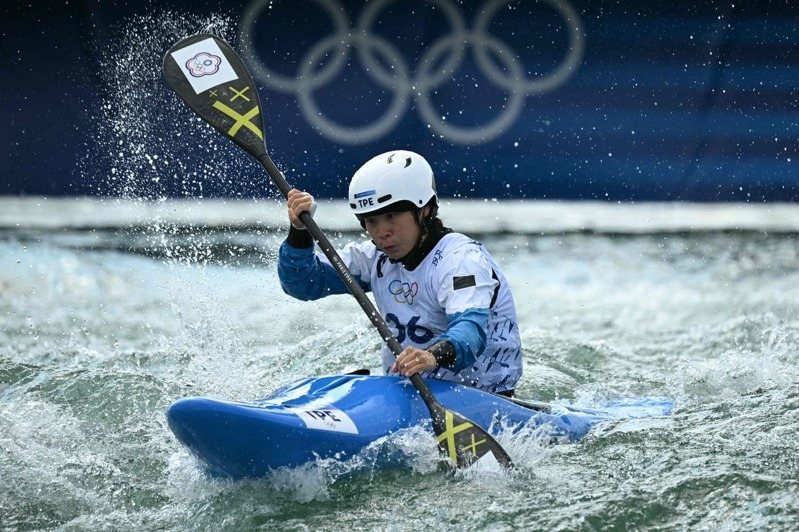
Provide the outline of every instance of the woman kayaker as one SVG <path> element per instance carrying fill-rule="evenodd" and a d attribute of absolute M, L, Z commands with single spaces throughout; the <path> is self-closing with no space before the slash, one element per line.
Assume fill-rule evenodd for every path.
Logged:
<path fill-rule="evenodd" d="M 384 371 L 410 376 L 418 372 L 424 377 L 452 381 L 511 396 L 522 373 L 522 356 L 515 306 L 509 284 L 502 271 L 488 252 L 479 242 L 445 227 L 438 215 L 438 200 L 432 168 L 420 154 L 398 150 L 379 155 L 365 163 L 353 176 L 349 188 L 349 206 L 372 240 L 348 245 L 338 253 L 363 289 L 372 292 L 378 309 L 404 350 L 396 359 L 386 345 L 382 346 Z M 279 250 L 278 273 L 282 288 L 290 296 L 303 300 L 314 300 L 334 294 L 348 293 L 347 287 L 322 253 L 315 253 L 312 238 L 298 217 L 303 210 L 313 213 L 315 206 L 311 194 L 294 189 L 288 193 L 289 234 Z"/>

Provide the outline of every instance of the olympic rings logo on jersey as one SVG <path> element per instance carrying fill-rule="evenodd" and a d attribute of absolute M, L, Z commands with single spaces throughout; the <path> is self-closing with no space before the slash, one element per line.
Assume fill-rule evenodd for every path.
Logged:
<path fill-rule="evenodd" d="M 299 62 L 299 70 L 294 78 L 279 74 L 265 65 L 257 55 L 252 39 L 257 19 L 267 7 L 272 10 L 274 0 L 253 0 L 243 14 L 239 28 L 240 44 L 253 60 L 251 66 L 255 76 L 268 87 L 281 92 L 296 93 L 299 105 L 307 121 L 325 136 L 339 142 L 362 144 L 378 140 L 392 130 L 405 115 L 412 96 L 420 115 L 435 133 L 450 141 L 462 144 L 478 144 L 488 142 L 508 130 L 521 114 L 527 96 L 551 91 L 566 82 L 574 73 L 582 60 L 585 36 L 579 16 L 567 0 L 537 0 L 553 8 L 567 25 L 569 44 L 564 58 L 552 71 L 536 78 L 526 78 L 521 60 L 509 45 L 486 31 L 498 9 L 512 0 L 490 0 L 479 10 L 470 30 L 453 0 L 426 0 L 439 8 L 449 23 L 451 32 L 430 44 L 413 73 L 396 46 L 371 30 L 380 11 L 393 0 L 371 0 L 367 2 L 354 31 L 343 9 L 336 0 L 314 0 L 331 18 L 336 30 L 312 46 Z M 345 68 L 350 48 L 355 48 L 359 60 L 368 74 L 377 84 L 393 92 L 393 99 L 382 116 L 368 125 L 354 127 L 341 125 L 327 118 L 315 102 L 312 93 L 330 82 Z M 490 82 L 508 92 L 507 104 L 496 117 L 482 125 L 464 127 L 445 122 L 441 112 L 435 109 L 430 96 L 431 92 L 448 82 L 459 67 L 469 46 L 472 50 L 479 69 Z M 492 62 L 491 55 L 499 59 L 508 72 L 504 72 Z M 323 67 L 321 61 L 329 55 L 331 59 Z"/>
<path fill-rule="evenodd" d="M 398 303 L 407 303 L 408 305 L 412 305 L 415 297 L 418 293 L 418 284 L 414 282 L 410 284 L 399 280 L 395 280 L 390 283 L 389 288 L 390 292 Z"/>

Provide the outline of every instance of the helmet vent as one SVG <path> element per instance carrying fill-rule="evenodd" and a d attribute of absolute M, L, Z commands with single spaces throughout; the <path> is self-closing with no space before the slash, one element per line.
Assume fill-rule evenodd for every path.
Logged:
<path fill-rule="evenodd" d="M 412 160 L 411 156 L 406 158 L 406 164 L 405 162 L 404 168 L 406 168 L 411 165 L 412 161 Z M 388 157 L 387 161 L 389 164 L 393 163 L 393 159 L 396 154 L 397 153 L 393 153 Z"/>
<path fill-rule="evenodd" d="M 390 194 L 379 197 L 377 200 L 378 203 L 382 203 L 391 199 L 392 197 L 392 195 Z"/>

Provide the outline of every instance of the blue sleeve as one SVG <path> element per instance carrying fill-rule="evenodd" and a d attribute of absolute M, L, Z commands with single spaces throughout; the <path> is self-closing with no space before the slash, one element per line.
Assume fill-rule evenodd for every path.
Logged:
<path fill-rule="evenodd" d="M 489 308 L 474 308 L 447 316 L 448 322 L 447 328 L 437 341 L 447 340 L 454 346 L 456 357 L 454 367 L 447 367 L 456 372 L 460 371 L 472 365 L 483 352 L 485 348 L 489 317 Z"/>
<path fill-rule="evenodd" d="M 280 247 L 278 259 L 278 276 L 283 291 L 294 298 L 306 301 L 319 299 L 328 295 L 349 293 L 348 288 L 332 265 L 319 259 L 316 255 L 313 247 L 303 248 L 294 248 L 284 241 Z M 360 286 L 368 292 L 369 288 L 359 281 Z"/>

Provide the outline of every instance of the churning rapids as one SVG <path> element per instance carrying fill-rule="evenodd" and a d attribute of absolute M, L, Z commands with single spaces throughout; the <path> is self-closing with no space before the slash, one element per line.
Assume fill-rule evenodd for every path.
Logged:
<path fill-rule="evenodd" d="M 178 397 L 197 395 L 246 400 L 257 398 L 296 378 L 379 366 L 379 339 L 351 297 L 339 296 L 311 304 L 284 296 L 276 280 L 275 253 L 285 233 L 284 209 L 279 202 L 65 200 L 0 198 L 0 527 L 84 529 L 334 529 L 440 527 L 459 529 L 701 528 L 739 530 L 795 527 L 799 514 L 799 207 L 787 205 L 625 205 L 586 203 L 444 202 L 442 213 L 447 224 L 481 239 L 504 267 L 516 293 L 526 367 L 519 391 L 522 397 L 591 405 L 604 400 L 645 395 L 671 396 L 677 404 L 670 417 L 603 423 L 578 444 L 549 447 L 533 433 L 500 440 L 520 467 L 516 473 L 438 472 L 432 437 L 412 433 L 380 444 L 403 447 L 410 459 L 406 470 L 371 471 L 369 452 L 347 462 L 321 461 L 260 480 L 233 482 L 208 478 L 165 426 L 164 410 Z M 316 219 L 339 244 L 361 236 L 343 204 L 322 202 Z"/>

